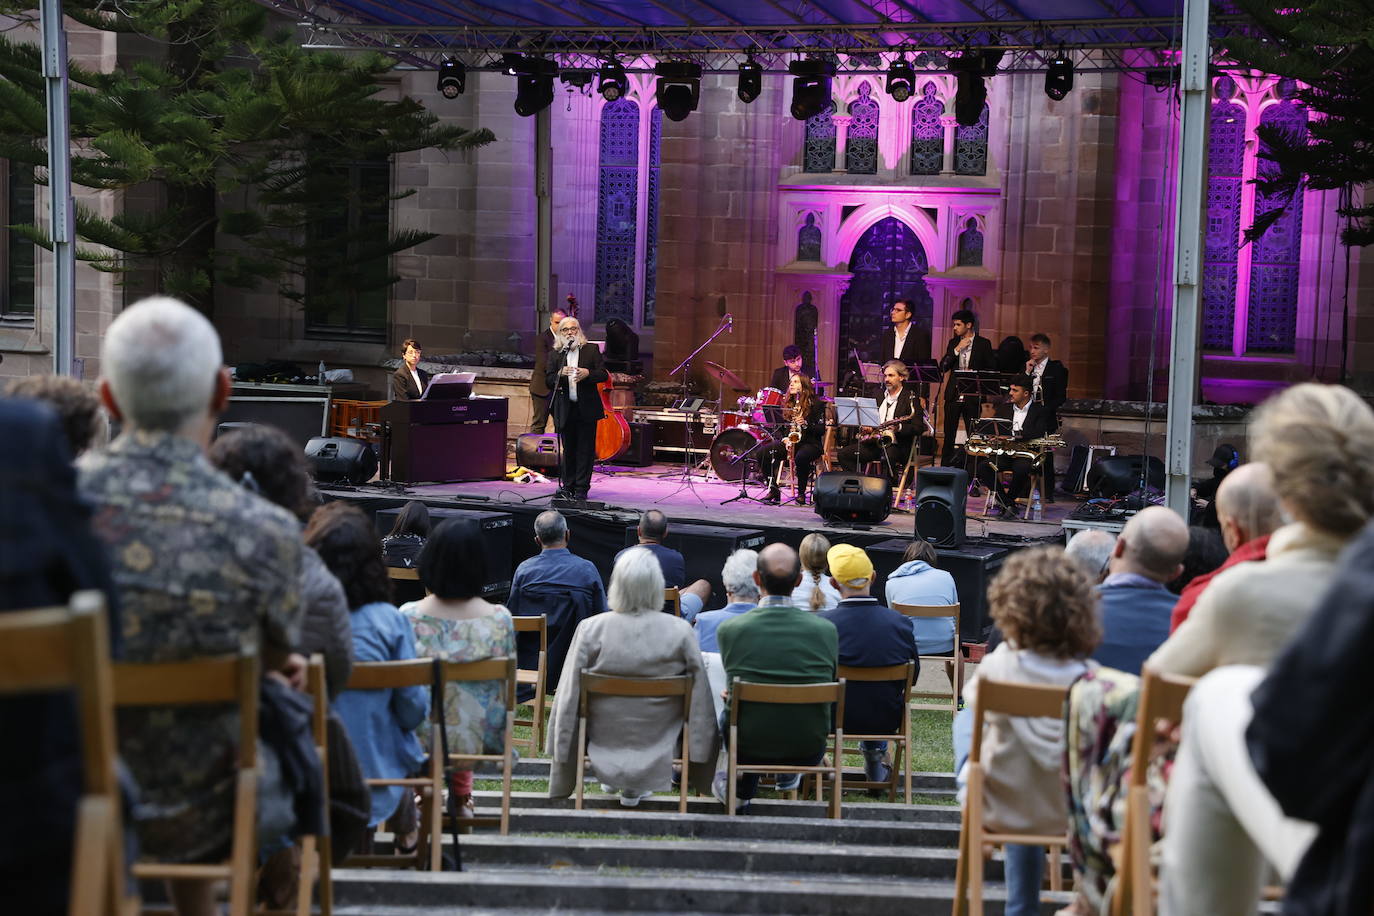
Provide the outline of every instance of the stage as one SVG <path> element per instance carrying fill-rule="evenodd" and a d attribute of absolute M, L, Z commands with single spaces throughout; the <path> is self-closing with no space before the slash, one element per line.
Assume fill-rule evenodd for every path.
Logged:
<path fill-rule="evenodd" d="M 747 500 L 726 503 L 739 494 L 739 486 L 696 472 L 686 477 L 681 466 L 653 465 L 646 467 L 596 466 L 590 496 L 602 508 L 560 508 L 571 526 L 570 550 L 591 561 L 608 578 L 616 551 L 634 541 L 632 530 L 641 511 L 657 507 L 670 518 L 669 545 L 684 552 L 689 580 L 700 576 L 718 585 L 707 607 L 720 607 L 725 597 L 719 590 L 719 569 L 731 549 L 780 541 L 796 546 L 809 532 L 823 532 L 832 543 L 851 543 L 869 550 L 876 567 L 875 594 L 881 594 L 887 576 L 900 562 L 901 551 L 914 533 L 914 517 L 910 511 L 896 511 L 878 525 L 835 525 L 818 516 L 812 507 L 786 502 L 778 507 Z M 494 534 L 493 545 L 505 543 L 505 531 L 510 532 L 509 567 L 493 571 L 493 582 L 509 581 L 509 570 L 538 550 L 533 538 L 533 517 L 549 507 L 558 481 L 553 477 L 547 482 L 478 481 L 409 486 L 375 483 L 354 487 L 320 485 L 326 498 L 353 501 L 374 516 L 380 512 L 379 531 L 389 530 L 392 511 L 414 498 L 441 514 L 457 511 L 509 515 L 508 527 Z M 1056 504 L 1044 503 L 1042 520 L 984 520 L 974 517 L 982 509 L 983 497 L 969 498 L 965 542 L 958 547 L 938 549 L 942 566 L 954 573 L 964 608 L 964 638 L 977 638 L 987 625 L 982 605 L 987 582 L 1010 550 L 1038 543 L 1063 543 L 1063 519 L 1079 505 L 1075 500 L 1062 498 Z M 488 560 L 504 568 L 506 549 L 502 545 Z M 761 498 L 766 488 L 753 484 L 748 493 Z"/>

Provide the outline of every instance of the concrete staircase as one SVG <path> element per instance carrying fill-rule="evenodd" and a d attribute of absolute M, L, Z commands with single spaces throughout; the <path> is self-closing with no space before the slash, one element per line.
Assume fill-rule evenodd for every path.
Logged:
<path fill-rule="evenodd" d="M 715 799 L 690 798 L 688 814 L 678 814 L 676 796 L 655 795 L 629 810 L 591 784 L 584 811 L 573 811 L 571 800 L 552 800 L 537 791 L 513 794 L 511 834 L 479 833 L 460 837 L 464 871 L 438 873 L 373 870 L 335 870 L 335 912 L 343 916 L 418 916 L 429 913 L 502 914 L 548 913 L 850 914 L 869 916 L 943 916 L 951 911 L 959 827 L 957 806 L 874 803 L 858 793 L 847 794 L 843 821 L 832 821 L 815 801 L 756 799 L 748 816 L 726 817 Z M 953 796 L 953 779 L 949 774 L 918 774 L 921 796 Z M 1001 864 L 994 860 L 988 867 L 987 914 L 1002 913 Z M 520 761 L 518 778 L 547 777 L 547 760 Z M 479 810 L 499 803 L 499 793 L 477 792 Z M 1049 916 L 1068 899 L 1061 895 L 1041 909 Z"/>

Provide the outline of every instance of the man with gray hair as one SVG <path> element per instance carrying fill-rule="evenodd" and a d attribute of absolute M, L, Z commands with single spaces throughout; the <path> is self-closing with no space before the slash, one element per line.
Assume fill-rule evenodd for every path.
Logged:
<path fill-rule="evenodd" d="M 1189 539 L 1187 526 L 1179 516 L 1162 506 L 1149 506 L 1128 521 L 1117 539 L 1108 566 L 1110 575 L 1097 587 L 1102 609 L 1103 639 L 1092 657 L 1101 664 L 1132 674 L 1138 674 L 1144 661 L 1168 636 L 1169 617 L 1176 598 L 1165 586 L 1180 574 Z"/>
<path fill-rule="evenodd" d="M 515 570 L 507 603 L 510 614 L 518 616 L 546 615 L 548 652 L 546 665 L 548 692 L 553 692 L 560 679 L 563 666 L 577 626 L 583 619 L 606 610 L 607 600 L 597 566 L 568 550 L 570 535 L 566 518 L 556 510 L 547 510 L 537 516 L 534 523 L 534 538 L 541 552 L 523 561 Z M 536 633 L 517 633 L 517 650 L 520 668 L 537 668 L 539 647 Z M 532 691 L 527 686 L 521 693 L 522 701 L 532 696 Z"/>
<path fill-rule="evenodd" d="M 124 428 L 106 452 L 87 454 L 81 465 L 81 489 L 95 509 L 93 527 L 108 549 L 123 619 L 124 659 L 131 662 L 160 662 L 236 653 L 245 645 L 258 649 L 265 670 L 300 677 L 304 660 L 291 653 L 299 621 L 302 542 L 297 522 L 284 510 L 238 486 L 210 465 L 204 452 L 231 389 L 216 331 L 204 316 L 175 299 L 155 296 L 132 305 L 111 322 L 103 343 L 100 395 L 107 410 Z M 194 709 L 152 709 L 120 713 L 120 750 L 141 788 L 140 816 L 135 821 L 142 851 L 160 859 L 183 863 L 207 862 L 221 856 L 231 837 L 237 713 Z M 213 882 L 201 878 L 171 881 L 172 898 L 178 913 L 213 913 Z"/>
<path fill-rule="evenodd" d="M 722 568 L 722 584 L 726 593 L 727 604 L 719 609 L 701 613 L 695 620 L 699 645 L 702 652 L 719 653 L 716 632 L 721 623 L 756 607 L 760 596 L 759 587 L 755 579 L 759 553 L 749 549 L 738 549 L 729 556 Z"/>
<path fill-rule="evenodd" d="M 1100 583 L 1107 577 L 1109 564 L 1117 541 L 1117 536 L 1110 532 L 1098 529 L 1086 529 L 1073 536 L 1066 545 L 1065 554 L 1076 560 L 1095 583 Z"/>

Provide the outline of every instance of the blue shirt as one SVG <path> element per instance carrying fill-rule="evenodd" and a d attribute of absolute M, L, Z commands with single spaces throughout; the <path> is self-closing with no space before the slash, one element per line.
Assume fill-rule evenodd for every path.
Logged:
<path fill-rule="evenodd" d="M 681 588 L 685 583 L 686 577 L 684 556 L 678 551 L 658 543 L 642 543 L 637 545 L 646 549 L 653 553 L 659 561 L 666 588 Z M 632 548 L 625 548 L 616 554 L 615 560 L 619 559 L 620 555 Z"/>
<path fill-rule="evenodd" d="M 333 707 L 338 714 L 354 747 L 364 778 L 403 778 L 413 774 L 425 758 L 425 753 L 414 731 L 429 710 L 429 690 L 425 686 L 382 690 L 345 690 L 334 700 Z M 354 658 L 358 663 L 415 659 L 414 635 L 409 622 L 392 604 L 374 601 L 353 611 L 351 617 Z M 369 825 L 374 826 L 394 813 L 407 787 L 383 786 L 371 788 L 372 806 Z"/>
<path fill-rule="evenodd" d="M 1138 676 L 1145 659 L 1168 638 L 1170 616 L 1177 599 L 1163 584 L 1143 576 L 1131 573 L 1117 573 L 1111 575 L 1096 588 L 1100 597 L 1104 638 L 1091 657 L 1102 665 Z"/>
<path fill-rule="evenodd" d="M 720 624 L 733 617 L 753 609 L 757 605 L 747 602 L 733 602 L 720 609 L 702 613 L 697 617 L 695 623 L 699 644 L 700 652 L 720 652 L 716 637 L 716 632 Z"/>
<path fill-rule="evenodd" d="M 924 561 L 914 560 L 900 565 L 887 579 L 885 591 L 888 606 L 899 604 L 925 606 L 953 605 L 959 601 L 954 581 L 950 573 L 932 567 Z M 952 622 L 944 618 L 910 618 L 919 651 L 923 655 L 948 655 L 953 652 L 955 634 Z"/>
<path fill-rule="evenodd" d="M 512 615 L 519 615 L 520 595 L 521 589 L 536 585 L 547 585 L 577 587 L 591 589 L 593 596 L 594 614 L 606 609 L 605 591 L 599 573 L 593 563 L 572 553 L 567 547 L 557 548 L 547 548 L 520 563 L 513 576 L 510 596 L 507 606 Z"/>

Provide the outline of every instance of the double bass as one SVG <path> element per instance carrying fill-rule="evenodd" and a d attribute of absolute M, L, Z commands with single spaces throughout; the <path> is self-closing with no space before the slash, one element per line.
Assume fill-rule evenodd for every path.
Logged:
<path fill-rule="evenodd" d="M 597 461 L 609 461 L 619 456 L 628 449 L 631 439 L 631 433 L 628 422 L 618 409 L 611 405 L 608 392 L 614 387 L 614 382 L 608 377 L 608 381 L 597 383 L 597 389 L 606 415 L 597 423 L 595 442 L 595 456 Z M 575 295 L 569 294 L 566 298 L 567 312 L 570 317 L 577 317 L 578 304 Z"/>

